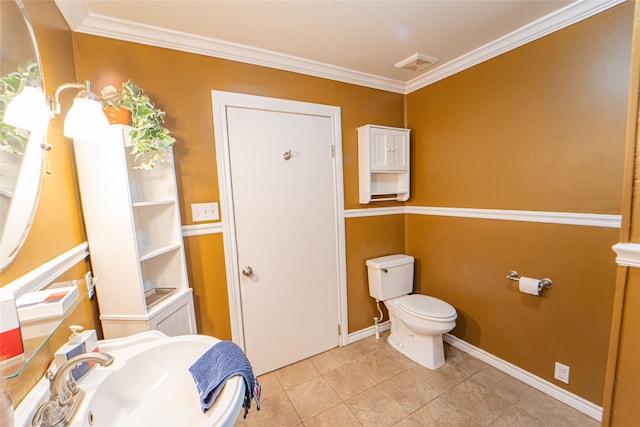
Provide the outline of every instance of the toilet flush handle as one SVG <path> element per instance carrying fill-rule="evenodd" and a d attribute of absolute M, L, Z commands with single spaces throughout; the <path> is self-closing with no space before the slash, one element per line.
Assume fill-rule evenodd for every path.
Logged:
<path fill-rule="evenodd" d="M 388 269 L 387 268 L 383 268 L 382 270 L 384 273 L 388 273 Z"/>
<path fill-rule="evenodd" d="M 252 277 L 254 274 L 253 269 L 249 266 L 245 266 L 242 270 L 242 274 L 247 277 Z"/>

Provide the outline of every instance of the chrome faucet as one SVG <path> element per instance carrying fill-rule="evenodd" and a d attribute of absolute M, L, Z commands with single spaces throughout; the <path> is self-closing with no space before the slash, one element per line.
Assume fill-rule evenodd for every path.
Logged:
<path fill-rule="evenodd" d="M 41 404 L 35 414 L 32 421 L 32 426 L 51 427 L 55 427 L 66 426 L 72 419 L 78 407 L 84 396 L 84 391 L 79 388 L 70 373 L 73 368 L 82 363 L 87 362 L 95 362 L 103 366 L 108 366 L 113 363 L 114 357 L 105 353 L 91 352 L 93 353 L 83 353 L 72 358 L 58 368 L 57 372 L 53 375 L 52 371 L 48 371 L 46 375 L 50 382 L 49 400 Z"/>

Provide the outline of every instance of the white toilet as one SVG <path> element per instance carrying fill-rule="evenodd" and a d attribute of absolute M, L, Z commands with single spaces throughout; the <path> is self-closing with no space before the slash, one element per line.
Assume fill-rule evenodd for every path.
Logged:
<path fill-rule="evenodd" d="M 410 294 L 413 290 L 414 258 L 408 255 L 398 254 L 367 260 L 368 278 L 370 295 L 378 301 L 384 301 L 390 315 L 391 331 L 388 341 L 392 347 L 419 364 L 431 369 L 437 369 L 445 364 L 442 334 L 449 332 L 455 327 L 456 311 L 451 305 L 439 299 L 424 295 L 416 294 Z"/>

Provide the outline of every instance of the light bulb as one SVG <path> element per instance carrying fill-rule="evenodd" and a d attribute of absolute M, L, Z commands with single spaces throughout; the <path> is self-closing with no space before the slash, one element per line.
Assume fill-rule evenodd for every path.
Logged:
<path fill-rule="evenodd" d="M 64 125 L 64 135 L 69 138 L 88 141 L 97 140 L 103 140 L 110 130 L 109 124 L 101 105 L 97 100 L 86 98 L 76 97 L 71 108 L 67 114 Z"/>
<path fill-rule="evenodd" d="M 37 131 L 43 134 L 48 124 L 50 113 L 47 106 L 45 94 L 40 88 L 29 86 L 25 86 L 21 92 L 9 103 L 2 121 L 7 124 L 15 127 L 30 131 Z"/>

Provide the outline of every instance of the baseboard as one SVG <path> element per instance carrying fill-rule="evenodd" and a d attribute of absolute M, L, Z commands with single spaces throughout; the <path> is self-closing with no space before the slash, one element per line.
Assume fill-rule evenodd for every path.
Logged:
<path fill-rule="evenodd" d="M 541 378 L 498 357 L 472 345 L 450 334 L 443 334 L 443 341 L 458 349 L 523 382 L 540 391 L 600 422 L 602 421 L 603 412 L 603 408 L 589 401 L 563 389 L 548 381 Z M 372 326 L 352 333 L 348 334 L 348 344 L 373 336 L 376 328 Z M 380 332 L 389 330 L 391 325 L 390 321 L 386 321 L 379 324 L 378 328 Z"/>
<path fill-rule="evenodd" d="M 563 389 L 550 382 L 539 377 L 466 342 L 450 334 L 444 334 L 443 338 L 445 342 L 458 349 L 482 361 L 507 374 L 554 398 L 581 412 L 598 421 L 602 421 L 603 408 L 589 401 Z"/>
<path fill-rule="evenodd" d="M 375 328 L 376 327 L 372 326 L 349 334 L 347 343 L 350 344 L 358 341 L 375 335 Z M 379 332 L 383 332 L 389 330 L 391 326 L 390 321 L 384 321 L 378 325 Z"/>

